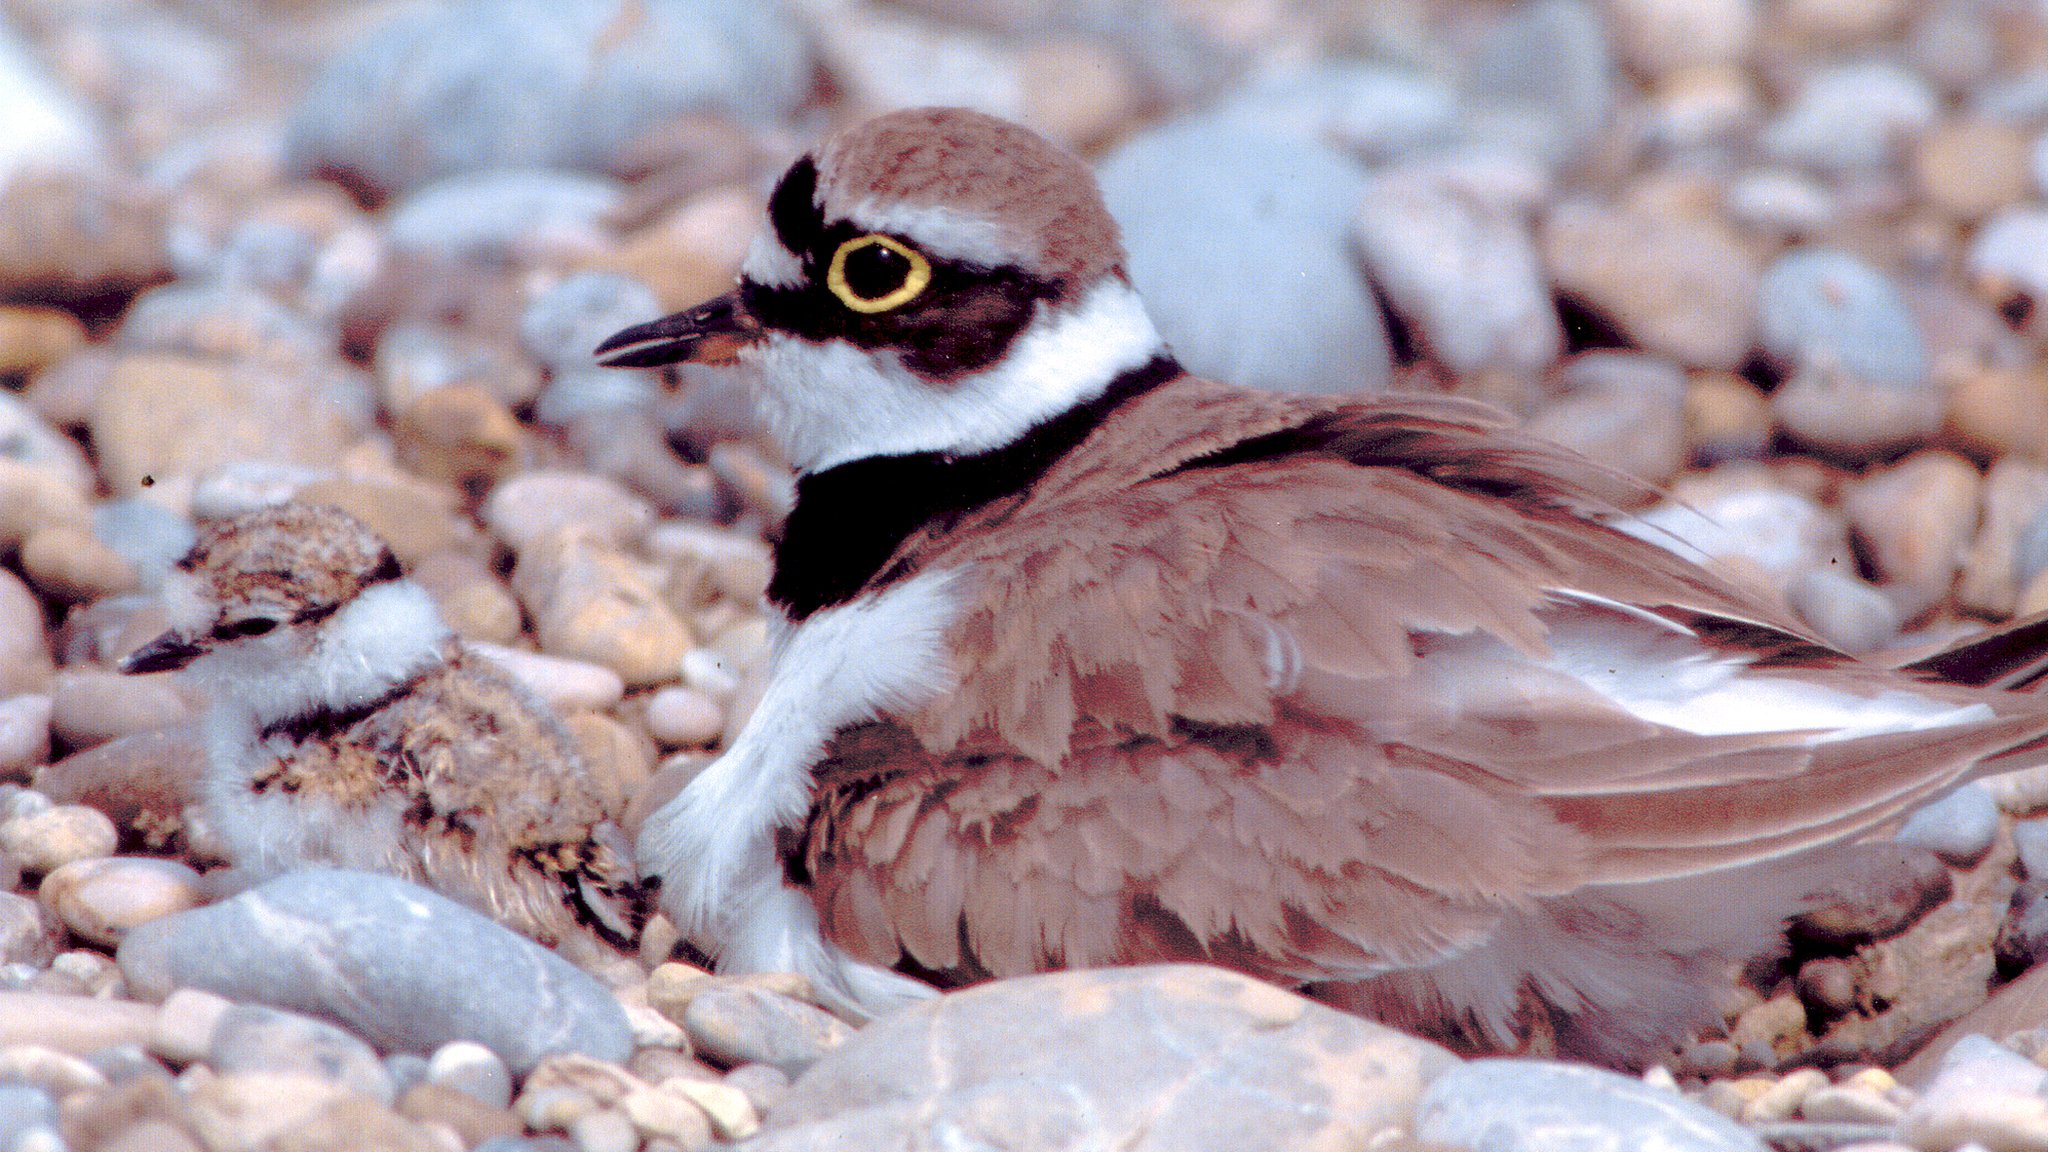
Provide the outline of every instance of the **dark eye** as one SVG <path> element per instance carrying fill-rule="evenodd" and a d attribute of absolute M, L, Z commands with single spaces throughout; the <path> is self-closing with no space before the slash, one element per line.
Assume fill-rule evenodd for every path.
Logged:
<path fill-rule="evenodd" d="M 275 629 L 279 622 L 274 618 L 260 617 L 251 617 L 217 626 L 213 633 L 216 638 L 225 640 L 235 638 L 261 636 Z"/>
<path fill-rule="evenodd" d="M 827 286 L 841 302 L 854 311 L 871 314 L 895 309 L 917 297 L 931 281 L 931 265 L 922 255 L 891 237 L 872 233 L 843 243 L 834 253 L 827 274 Z"/>

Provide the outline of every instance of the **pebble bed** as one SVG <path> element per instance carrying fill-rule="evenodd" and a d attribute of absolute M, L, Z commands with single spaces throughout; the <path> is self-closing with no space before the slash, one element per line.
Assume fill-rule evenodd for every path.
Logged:
<path fill-rule="evenodd" d="M 1707 1034 L 1640 1078 L 1540 1059 L 1472 1060 L 1226 973 L 1188 967 L 1064 974 L 985 985 L 858 1027 L 818 1007 L 800 979 L 720 977 L 674 961 L 660 921 L 642 952 L 581 968 L 463 908 L 392 880 L 308 871 L 223 900 L 208 885 L 219 851 L 189 807 L 202 758 L 189 686 L 113 667 L 161 626 L 154 592 L 201 522 L 288 498 L 339 504 L 381 532 L 459 632 L 559 709 L 628 830 L 713 757 L 762 685 L 767 544 L 794 491 L 730 370 L 690 367 L 673 380 L 594 367 L 601 337 L 725 290 L 781 167 L 830 128 L 906 104 L 966 104 L 1022 121 L 1093 160 L 1160 328 L 1193 371 L 1270 389 L 1455 391 L 1512 409 L 1531 427 L 1649 482 L 1627 522 L 1782 596 L 1817 633 L 1846 650 L 1898 660 L 2048 602 L 2048 7 L 2019 0 L 902 0 L 0 1 L 0 1152 L 161 1152 L 969 1148 L 2048 1149 L 2048 986 L 2027 968 L 2048 946 L 2048 774 L 1973 783 L 1909 820 L 1888 882 L 1850 893 Z"/>

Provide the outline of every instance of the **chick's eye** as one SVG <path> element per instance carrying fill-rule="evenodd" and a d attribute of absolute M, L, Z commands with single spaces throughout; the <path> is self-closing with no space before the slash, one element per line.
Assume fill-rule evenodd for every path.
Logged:
<path fill-rule="evenodd" d="M 251 617 L 236 621 L 223 623 L 215 628 L 214 635 L 221 639 L 261 636 L 275 629 L 279 622 L 274 619 L 263 617 Z"/>
<path fill-rule="evenodd" d="M 928 286 L 932 273 L 930 264 L 921 254 L 889 236 L 871 234 L 847 241 L 835 251 L 828 270 L 827 286 L 842 303 L 858 313 L 873 314 L 898 308 L 917 297 Z"/>

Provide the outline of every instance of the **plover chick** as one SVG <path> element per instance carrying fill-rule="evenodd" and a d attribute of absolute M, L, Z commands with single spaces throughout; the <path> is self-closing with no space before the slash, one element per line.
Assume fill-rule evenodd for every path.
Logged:
<path fill-rule="evenodd" d="M 121 668 L 135 673 L 185 669 L 209 691 L 208 764 L 200 810 L 226 847 L 232 867 L 228 887 L 242 887 L 303 866 L 332 866 L 392 873 L 436 889 L 578 959 L 635 947 L 652 901 L 635 870 L 628 840 L 610 818 L 566 728 L 540 700 L 453 636 L 425 589 L 405 578 L 390 548 L 356 519 L 334 508 L 286 503 L 209 524 L 166 582 L 164 604 L 169 630 L 126 657 Z"/>

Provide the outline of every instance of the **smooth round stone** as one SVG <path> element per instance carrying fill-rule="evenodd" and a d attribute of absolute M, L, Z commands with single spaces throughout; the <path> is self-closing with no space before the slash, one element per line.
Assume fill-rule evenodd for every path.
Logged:
<path fill-rule="evenodd" d="M 1107 204 L 1123 230 L 1132 277 L 1163 337 L 1190 371 L 1219 380 L 1277 391 L 1343 393 L 1382 388 L 1391 372 L 1387 340 L 1374 299 L 1350 252 L 1350 229 L 1367 181 L 1364 171 L 1349 159 L 1316 142 L 1265 134 L 1228 121 L 1196 118 L 1135 134 L 1101 162 L 1097 173 Z"/>
<path fill-rule="evenodd" d="M 427 1073 L 429 1083 L 461 1091 L 492 1108 L 503 1109 L 510 1107 L 513 1085 L 510 1071 L 496 1053 L 478 1043 L 458 1041 L 441 1047 L 430 1058 Z"/>
<path fill-rule="evenodd" d="M 1573 200 L 1557 206 L 1545 220 L 1540 238 L 1545 260 L 1559 292 L 1577 299 L 1611 321 L 1645 351 L 1674 359 L 1683 366 L 1732 370 L 1741 366 L 1753 343 L 1759 275 L 1753 257 L 1732 230 L 1715 220 Z"/>
<path fill-rule="evenodd" d="M 52 731 L 71 747 L 86 748 L 120 737 L 175 725 L 192 718 L 195 710 L 169 674 L 131 675 L 91 668 L 68 668 L 53 676 L 50 690 L 53 702 Z"/>
<path fill-rule="evenodd" d="M 2013 839 L 2025 877 L 2048 881 L 2048 818 L 2016 821 L 2012 829 Z"/>
<path fill-rule="evenodd" d="M 438 389 L 424 395 L 395 415 L 393 433 L 398 460 L 406 469 L 422 477 L 467 492 L 483 492 L 522 466 L 530 455 L 526 437 L 517 417 L 488 391 L 478 386 L 463 384 Z"/>
<path fill-rule="evenodd" d="M 578 1117 L 568 1125 L 568 1132 L 579 1152 L 637 1152 L 641 1142 L 641 1136 L 633 1121 L 621 1111 L 611 1108 L 600 1108 Z"/>
<path fill-rule="evenodd" d="M 1759 16 L 1757 0 L 1610 0 L 1602 6 L 1622 61 L 1634 69 L 1654 75 L 1703 66 L 1743 63 L 1753 47 Z"/>
<path fill-rule="evenodd" d="M 631 1029 L 619 1004 L 603 986 L 554 953 L 435 893 L 386 875 L 311 869 L 282 876 L 227 901 L 151 922 L 132 931 L 117 952 L 123 973 L 138 995 L 162 996 L 175 987 L 197 987 L 234 999 L 317 1015 L 337 1022 L 381 1049 L 429 1053 L 458 1038 L 477 1041 L 497 1052 L 515 1072 L 525 1072 L 549 1054 L 574 1051 L 621 1062 L 631 1053 Z"/>
<path fill-rule="evenodd" d="M 624 328 L 658 318 L 665 311 L 652 290 L 638 279 L 621 273 L 596 271 L 573 274 L 535 297 L 522 317 L 520 329 L 523 344 L 528 354 L 552 371 L 595 368 L 594 350 L 603 340 Z"/>
<path fill-rule="evenodd" d="M 1875 1092 L 1848 1086 L 1829 1085 L 1816 1088 L 1805 1096 L 1800 1105 L 1800 1115 L 1804 1119 L 1818 1123 L 1892 1126 L 1900 1123 L 1906 1109 Z"/>
<path fill-rule="evenodd" d="M 1726 1117 L 1669 1091 L 1602 1069 L 1529 1060 L 1486 1059 L 1455 1066 L 1429 1084 L 1416 1108 L 1413 1132 L 1419 1140 L 1451 1146 L 1526 1149 L 1595 1145 L 1620 1152 L 1763 1152 L 1766 1146 L 1751 1132 Z"/>
<path fill-rule="evenodd" d="M 91 106 L 49 73 L 36 46 L 21 35 L 11 21 L 0 21 L 0 118 L 10 126 L 4 141 L 0 141 L 0 186 L 28 170 L 88 162 L 100 157 L 105 146 L 103 127 Z"/>
<path fill-rule="evenodd" d="M 204 901 L 199 875 L 180 861 L 134 857 L 107 857 L 72 861 L 49 872 L 37 892 L 43 904 L 80 938 L 105 947 L 117 946 L 129 930 L 142 923 L 195 907 Z"/>
<path fill-rule="evenodd" d="M 1939 113 L 1939 98 L 1930 85 L 1913 71 L 1889 62 L 1874 60 L 1831 65 L 1815 73 L 1761 134 L 1760 144 L 1775 159 L 1828 172 L 1848 172 L 1878 168 L 1893 160 L 1898 141 L 1913 139 L 1934 122 Z"/>
<path fill-rule="evenodd" d="M 701 1147 L 710 1142 L 714 1135 L 711 1120 L 702 1107 L 685 1092 L 657 1086 L 631 1092 L 620 1101 L 620 1108 L 640 1134 L 646 1138 L 672 1141 L 683 1147 Z"/>
<path fill-rule="evenodd" d="M 30 769 L 48 762 L 51 751 L 51 719 L 54 705 L 50 696 L 43 694 L 24 694 L 0 699 L 0 779 L 9 778 L 25 779 Z"/>
<path fill-rule="evenodd" d="M 336 352 L 334 332 L 284 305 L 252 285 L 222 280 L 176 281 L 141 296 L 123 316 L 118 344 L 130 353 L 156 353 L 208 359 L 258 359 L 269 365 L 302 368 L 320 364 Z"/>
<path fill-rule="evenodd" d="M 574 741 L 592 782 L 604 798 L 606 809 L 616 816 L 623 813 L 633 797 L 637 795 L 654 770 L 656 750 L 648 735 L 602 712 L 581 711 L 565 714 L 562 718 Z"/>
<path fill-rule="evenodd" d="M 143 588 L 156 588 L 167 572 L 188 552 L 196 540 L 197 532 L 191 520 L 147 499 L 128 497 L 108 501 L 94 507 L 92 515 L 92 532 L 101 543 L 126 560 L 138 572 Z"/>
<path fill-rule="evenodd" d="M 96 745 L 40 770 L 35 778 L 37 788 L 59 802 L 85 805 L 104 812 L 124 827 L 160 827 L 177 822 L 182 810 L 199 797 L 199 784 L 209 753 L 198 721 L 178 728 L 149 730 Z"/>
<path fill-rule="evenodd" d="M 1876 651 L 1896 640 L 1904 623 L 1898 605 L 1881 590 L 1848 573 L 1833 567 L 1806 571 L 1796 576 L 1787 590 L 1787 597 L 1795 612 L 1826 642 L 1840 650 L 1854 655 Z"/>
<path fill-rule="evenodd" d="M 618 673 L 600 665 L 483 643 L 473 643 L 468 646 L 478 654 L 486 657 L 557 711 L 601 711 L 617 705 L 624 696 L 625 685 Z"/>
<path fill-rule="evenodd" d="M 771 1065 L 755 1063 L 740 1065 L 727 1074 L 723 1082 L 728 1086 L 741 1090 L 759 1113 L 767 1114 L 787 1096 L 793 1079 L 786 1072 Z"/>
<path fill-rule="evenodd" d="M 1393 309 L 1407 321 L 1433 357 L 1459 376 L 1490 368 L 1532 375 L 1550 364 L 1562 349 L 1563 335 L 1532 238 L 1521 212 L 1470 193 L 1455 174 L 1424 163 L 1389 168 L 1373 176 L 1359 204 L 1354 232 L 1370 273 Z"/>
<path fill-rule="evenodd" d="M 1736 177 L 1727 190 L 1724 207 L 1731 220 L 1750 228 L 1788 235 L 1817 232 L 1833 222 L 1839 211 L 1838 198 L 1823 182 L 1791 169 L 1774 167 L 1755 170 Z"/>
<path fill-rule="evenodd" d="M 649 700 L 646 718 L 649 734 L 667 748 L 706 746 L 719 739 L 726 727 L 723 707 L 711 695 L 688 688 L 672 686 L 659 689 Z"/>
<path fill-rule="evenodd" d="M 84 497 L 94 492 L 95 476 L 92 466 L 76 443 L 41 417 L 26 402 L 9 392 L 0 391 L 0 443 L 8 447 L 2 458 L 38 471 L 60 484 L 75 496 Z M 76 522 L 74 515 L 66 515 L 66 522 Z M 66 501 L 68 514 L 72 502 Z"/>
<path fill-rule="evenodd" d="M 429 591 L 447 624 L 465 639 L 503 645 L 515 641 L 523 630 L 523 618 L 519 603 L 485 562 L 463 550 L 448 549 L 425 556 L 409 573 L 409 577 Z"/>
<path fill-rule="evenodd" d="M 63 804 L 30 814 L 11 817 L 0 824 L 0 850 L 17 861 L 24 872 L 35 874 L 49 874 L 69 863 L 111 856 L 115 849 L 118 837 L 113 822 L 99 810 L 81 805 Z"/>
<path fill-rule="evenodd" d="M 1849 252 L 1811 247 L 1792 250 L 1771 264 L 1759 286 L 1760 341 L 1765 350 L 1782 361 L 1794 364 L 1826 363 L 1859 380 L 1906 389 L 1925 387 L 1930 367 L 1916 319 L 1891 279 Z"/>
<path fill-rule="evenodd" d="M 1785 588 L 1804 572 L 1854 563 L 1845 525 L 1828 510 L 1803 494 L 1771 486 L 1765 478 L 1749 483 L 1739 472 L 1722 479 L 1711 473 L 1706 478 L 1723 480 L 1713 484 L 1700 482 L 1678 485 L 1671 498 L 1635 519 L 1617 522 L 1619 529 L 1687 555 L 1721 561 L 1737 560 L 1768 578 L 1775 587 Z"/>
<path fill-rule="evenodd" d="M 0 1048 L 28 1044 L 44 1046 L 76 1055 L 86 1055 L 120 1045 L 143 1044 L 149 1039 L 157 1016 L 156 1007 L 123 999 L 99 999 L 87 996 L 59 995 L 25 991 L 0 991 Z"/>
<path fill-rule="evenodd" d="M 1996 213 L 1977 230 L 1965 253 L 1965 268 L 1969 276 L 1994 297 L 2020 292 L 2034 298 L 2048 293 L 2048 210 L 2018 205 Z"/>
<path fill-rule="evenodd" d="M 463 1092 L 433 1084 L 419 1084 L 406 1091 L 398 1101 L 399 1113 L 423 1125 L 439 1125 L 455 1133 L 464 1148 L 478 1148 L 488 1141 L 516 1139 L 525 1130 L 519 1119 L 506 1109 L 493 1109 Z"/>
<path fill-rule="evenodd" d="M 1901 387 L 1879 383 L 1847 373 L 1823 357 L 1800 367 L 1772 394 L 1772 409 L 1781 428 L 1790 436 L 1822 452 L 1853 461 L 1871 460 L 1933 436 L 1942 426 L 1944 398 L 1941 389 L 1924 380 L 1919 386 Z"/>
<path fill-rule="evenodd" d="M 42 608 L 34 593 L 11 571 L 0 567 L 0 698 L 30 693 L 44 694 L 51 686 L 54 664 L 44 626 Z"/>
<path fill-rule="evenodd" d="M 248 460 L 316 467 L 338 465 L 343 451 L 370 431 L 373 408 L 367 379 L 354 371 L 333 366 L 304 372 L 281 372 L 253 360 L 229 363 L 174 354 L 126 354 L 117 361 L 92 415 L 91 428 L 109 488 L 121 496 L 175 477 L 195 477 L 225 463 Z"/>
<path fill-rule="evenodd" d="M 209 1149 L 259 1149 L 283 1147 L 287 1138 L 304 1126 L 315 1122 L 328 1107 L 349 1098 L 348 1088 L 328 1078 L 303 1072 L 247 1071 L 229 1075 L 203 1077 L 183 1093 L 185 1119 Z M 358 1131 L 326 1147 L 375 1147 L 368 1132 Z"/>
<path fill-rule="evenodd" d="M 1961 606 L 1994 618 L 2011 617 L 2019 598 L 2020 544 L 2030 525 L 2048 509 L 2048 468 L 2013 455 L 1995 461 L 1985 478 L 1979 529 L 1963 565 L 1962 577 L 1955 592 Z"/>
<path fill-rule="evenodd" d="M 1562 167 L 1584 154 L 1608 123 L 1613 110 L 1614 66 L 1600 14 L 1581 0 L 1540 0 L 1506 9 L 1484 32 L 1472 51 L 1462 87 L 1465 134 L 1522 151 L 1551 166 Z"/>
<path fill-rule="evenodd" d="M 852 1030 L 825 1010 L 755 987 L 722 983 L 693 995 L 679 1020 L 688 1034 L 694 1048 L 711 1060 L 727 1066 L 760 1062 L 780 1068 L 794 1078 L 847 1040 Z"/>
<path fill-rule="evenodd" d="M 1001 1146 L 1027 1122 L 1041 1145 L 1071 1147 L 1228 1148 L 1246 1151 L 1363 1146 L 1390 1126 L 1410 1124 L 1424 1087 L 1459 1063 L 1437 1046 L 1215 968 L 1156 966 L 1033 976 L 984 984 L 890 1015 L 860 1030 L 798 1079 L 749 1147 L 757 1152 L 818 1148 L 937 1146 L 947 1140 Z M 669 1085 L 701 1099 L 716 1089 L 747 1101 L 730 1085 L 676 1080 Z"/>
<path fill-rule="evenodd" d="M 66 1147 L 61 1138 L 58 1105 L 52 1094 L 40 1087 L 27 1084 L 0 1084 L 0 1140 L 10 1152 L 62 1152 Z"/>
<path fill-rule="evenodd" d="M 394 324 L 379 337 L 374 360 L 374 373 L 380 402 L 385 412 L 401 412 L 422 396 L 437 389 L 457 385 L 477 385 L 488 390 L 505 405 L 515 407 L 533 402 L 542 388 L 540 370 L 508 341 L 493 339 L 465 329 L 414 321 Z"/>
<path fill-rule="evenodd" d="M 71 313 L 55 308 L 29 306 L 25 307 L 0 307 L 0 375 L 31 375 L 52 365 L 85 344 L 86 336 L 83 324 Z"/>
<path fill-rule="evenodd" d="M 1809 1094 L 1829 1083 L 1827 1074 L 1817 1069 L 1805 1068 L 1788 1073 L 1746 1103 L 1738 1117 L 1743 1123 L 1750 1125 L 1781 1123 L 1794 1117 Z"/>
<path fill-rule="evenodd" d="M 1912 617 L 1947 594 L 1976 529 L 1982 478 L 1973 464 L 1947 451 L 1923 451 L 1893 467 L 1874 472 L 1845 489 L 1841 502 L 1844 511 L 1892 593 L 1900 598 L 1901 615 Z"/>
<path fill-rule="evenodd" d="M 562 5 L 543 0 L 467 0 L 398 12 L 327 62 L 291 116 L 286 131 L 286 164 L 299 175 L 338 170 L 352 184 L 378 192 L 411 188 L 449 174 L 534 164 L 604 169 L 619 163 L 628 145 L 682 115 L 709 110 L 772 124 L 792 112 L 809 93 L 813 67 L 804 31 L 782 3 L 735 0 L 653 0 L 629 9 L 614 4 Z"/>
<path fill-rule="evenodd" d="M 590 268 L 622 275 L 658 303 L 656 311 L 626 321 L 626 325 L 691 306 L 730 290 L 745 253 L 761 223 L 761 192 L 750 185 L 724 185 L 708 189 L 625 237 L 618 247 L 595 257 Z M 635 293 L 622 291 L 611 306 L 629 302 Z M 582 357 L 574 362 L 586 364 L 593 344 L 581 349 Z M 537 299 L 526 315 L 531 318 L 541 302 Z"/>
<path fill-rule="evenodd" d="M 15 550 L 33 532 L 44 527 L 88 524 L 91 516 L 87 502 L 90 486 L 73 485 L 59 469 L 30 464 L 0 455 L 0 546 Z"/>
<path fill-rule="evenodd" d="M 141 575 L 125 556 L 100 541 L 93 533 L 81 527 L 55 526 L 34 531 L 23 543 L 19 559 L 23 571 L 34 586 L 46 596 L 62 604 L 78 604 L 141 588 Z"/>
<path fill-rule="evenodd" d="M 64 939 L 63 925 L 47 914 L 37 900 L 12 892 L 0 893 L 0 964 L 23 964 L 45 968 L 58 954 Z"/>
<path fill-rule="evenodd" d="M 1681 151 L 1711 147 L 1749 132 L 1762 117 L 1764 98 L 1749 73 L 1733 65 L 1704 65 L 1665 75 L 1654 91 L 1644 131 L 1647 139 L 1666 149 Z"/>
<path fill-rule="evenodd" d="M 0 297 L 60 302 L 129 294 L 169 277 L 165 242 L 164 197 L 159 190 L 107 166 L 71 167 L 22 173 L 10 181 L 0 203 Z"/>
<path fill-rule="evenodd" d="M 2048 1069 L 1981 1036 L 1965 1035 L 1943 1056 L 1931 1081 L 1925 1085 L 1899 1125 L 1899 1139 L 1918 1148 L 1959 1148 L 1974 1142 L 1988 1148 L 2012 1149 L 2048 1146 L 2048 1100 L 2041 1092 Z"/>
<path fill-rule="evenodd" d="M 1412 69 L 1347 60 L 1326 62 L 1270 75 L 1253 77 L 1221 103 L 1214 114 L 1271 133 L 1284 133 L 1301 139 L 1332 141 L 1348 152 L 1370 160 L 1385 160 L 1451 137 L 1458 112 L 1456 92 L 1437 78 Z"/>
<path fill-rule="evenodd" d="M 2015 126 L 1993 120 L 1965 118 L 1942 123 L 1921 137 L 1913 155 L 1912 172 L 1922 198 L 1936 208 L 1961 220 L 1977 220 L 2028 197 L 2035 183 L 2029 171 L 2028 142 Z"/>
<path fill-rule="evenodd" d="M 205 1059 L 223 1020 L 236 1006 L 230 1000 L 196 989 L 180 989 L 171 993 L 162 1003 L 147 1050 L 176 1067 Z"/>
<path fill-rule="evenodd" d="M 1669 362 L 1628 353 L 1596 352 L 1575 357 L 1558 375 L 1566 394 L 1537 410 L 1524 425 L 1530 432 L 1568 446 L 1600 462 L 1652 484 L 1664 484 L 1686 464 L 1684 410 L 1686 386 L 1685 374 Z"/>
<path fill-rule="evenodd" d="M 206 1064 L 227 1076 L 244 1073 L 297 1073 L 330 1080 L 354 1093 L 387 1103 L 395 1099 L 394 1084 L 377 1053 L 361 1040 L 325 1021 L 256 1004 L 235 1004 L 222 1013 L 211 1032 L 206 1055 Z"/>
<path fill-rule="evenodd" d="M 657 684 L 677 679 L 681 659 L 694 643 L 687 624 L 668 606 L 642 567 L 603 543 L 566 531 L 533 543 L 520 552 L 511 582 L 534 622 L 534 632 L 543 651 L 552 656 L 584 660 L 613 669 L 629 687 Z"/>
<path fill-rule="evenodd" d="M 620 544 L 639 538 L 655 520 L 651 506 L 616 481 L 590 473 L 540 470 L 521 474 L 496 487 L 480 512 L 488 529 L 516 552 L 571 527 L 596 538 Z"/>
<path fill-rule="evenodd" d="M 1953 864 L 1962 865 L 1973 863 L 1989 849 L 1998 830 L 1999 810 L 1991 792 L 1973 782 L 1959 788 L 1942 799 L 1919 809 L 1910 816 L 1894 837 L 1898 842 L 1929 849 Z"/>
<path fill-rule="evenodd" d="M 0 1083 L 22 1083 L 38 1087 L 59 1098 L 75 1093 L 103 1090 L 109 1086 L 107 1078 L 89 1063 L 76 1056 L 40 1045 L 13 1045 L 0 1050 Z"/>
<path fill-rule="evenodd" d="M 1768 398 L 1755 384 L 1731 372 L 1702 372 L 1689 375 L 1683 405 L 1686 441 L 1690 457 L 1710 465 L 1732 460 L 1764 457 L 1772 427 Z"/>
<path fill-rule="evenodd" d="M 2038 459 L 2048 455 L 2048 376 L 2035 366 L 2004 368 L 1984 367 L 1960 371 L 1951 381 L 1945 429 L 1972 452 L 1994 458 L 2016 453 Z"/>

